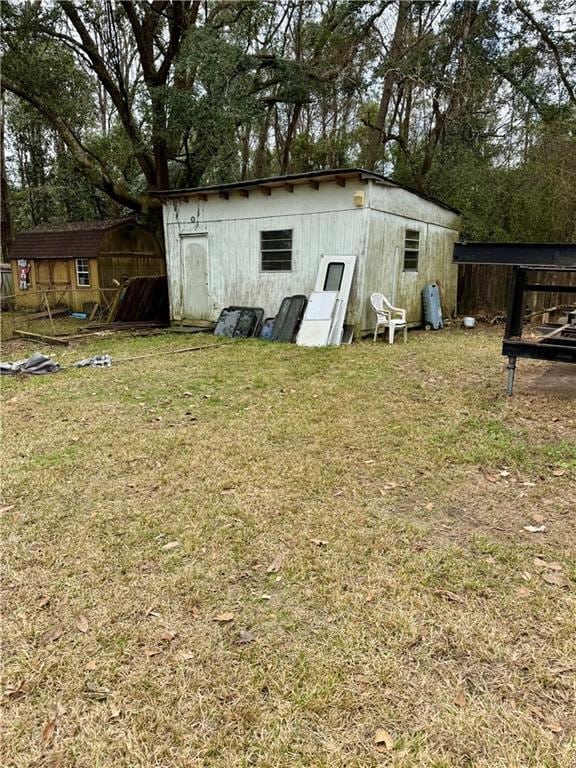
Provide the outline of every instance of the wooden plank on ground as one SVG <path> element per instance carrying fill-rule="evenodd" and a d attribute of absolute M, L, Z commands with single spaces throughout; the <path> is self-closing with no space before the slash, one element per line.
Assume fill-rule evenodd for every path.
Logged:
<path fill-rule="evenodd" d="M 64 338 L 33 333 L 16 329 L 14 332 L 15 335 L 26 339 L 40 341 L 50 344 L 65 346 L 69 346 L 69 339 Z"/>

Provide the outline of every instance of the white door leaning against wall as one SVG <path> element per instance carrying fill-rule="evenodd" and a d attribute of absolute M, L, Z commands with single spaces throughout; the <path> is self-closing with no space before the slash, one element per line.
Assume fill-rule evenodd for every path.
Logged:
<path fill-rule="evenodd" d="M 200 235 L 181 235 L 180 240 L 180 251 L 182 275 L 182 306 L 183 318 L 192 320 L 209 319 L 211 310 L 208 283 L 208 237 L 205 233 Z"/>

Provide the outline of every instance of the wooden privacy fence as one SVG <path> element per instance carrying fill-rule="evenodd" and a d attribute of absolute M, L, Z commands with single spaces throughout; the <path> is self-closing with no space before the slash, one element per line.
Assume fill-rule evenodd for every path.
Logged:
<path fill-rule="evenodd" d="M 492 317 L 506 313 L 507 309 L 509 289 L 513 267 L 476 264 L 460 264 L 458 268 L 458 314 L 463 315 Z M 574 302 L 574 294 L 563 294 L 557 291 L 553 292 L 531 293 L 527 294 L 527 306 L 534 311 Z M 567 272 L 555 275 L 555 282 L 571 286 L 576 285 L 576 272 Z M 538 283 L 548 283 L 546 272 L 535 272 L 533 282 Z"/>

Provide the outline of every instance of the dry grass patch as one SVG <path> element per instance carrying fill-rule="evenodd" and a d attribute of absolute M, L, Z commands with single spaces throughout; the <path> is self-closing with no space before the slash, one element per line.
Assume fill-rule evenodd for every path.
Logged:
<path fill-rule="evenodd" d="M 505 399 L 498 336 L 488 333 L 412 334 L 408 346 L 363 343 L 347 348 L 313 350 L 248 341 L 215 350 L 147 359 L 102 370 L 71 370 L 52 376 L 4 381 L 4 530 L 4 765 L 123 766 L 397 767 L 564 768 L 574 765 L 576 620 L 574 527 L 576 454 L 574 400 L 524 389 L 522 366 L 517 397 Z M 192 345 L 189 337 L 96 338 L 53 355 L 66 364 L 86 355 L 108 352 L 118 358 Z M 391 749 L 373 742 L 381 727 L 392 737 Z M 561 574 L 567 585 L 548 583 L 542 575 Z M 523 526 L 545 524 L 547 532 L 530 535 Z"/>

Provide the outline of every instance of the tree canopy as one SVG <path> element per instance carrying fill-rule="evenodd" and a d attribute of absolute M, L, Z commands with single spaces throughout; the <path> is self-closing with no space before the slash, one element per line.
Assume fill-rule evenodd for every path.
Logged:
<path fill-rule="evenodd" d="M 20 2 L 5 0 L 2 4 L 2 128 L 4 220 L 11 217 L 15 226 L 115 215 L 126 210 L 158 222 L 159 205 L 152 191 L 332 167 L 359 166 L 375 169 L 459 207 L 464 213 L 464 235 L 475 238 L 576 240 L 576 10 L 571 0 L 283 0 L 181 0 Z"/>

